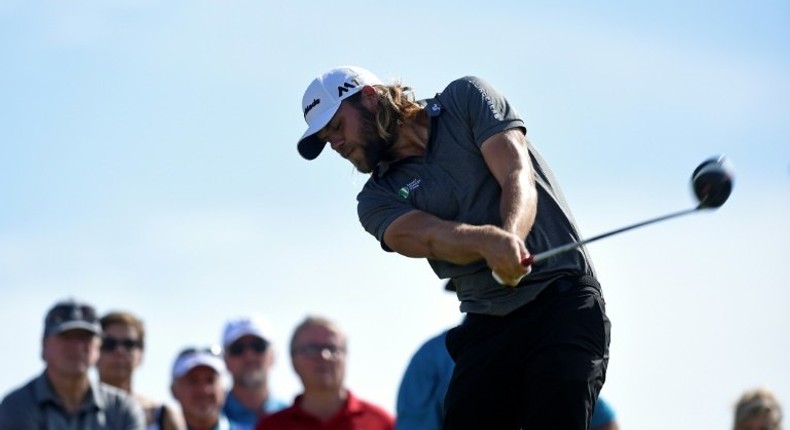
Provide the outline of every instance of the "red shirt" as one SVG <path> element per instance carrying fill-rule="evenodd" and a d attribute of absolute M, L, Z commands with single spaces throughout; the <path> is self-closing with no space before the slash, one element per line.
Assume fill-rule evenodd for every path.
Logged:
<path fill-rule="evenodd" d="M 342 408 L 325 422 L 303 410 L 300 406 L 302 395 L 297 397 L 292 406 L 264 418 L 257 425 L 255 430 L 394 430 L 394 418 L 382 408 L 357 398 L 349 391 L 347 391 L 348 397 Z"/>

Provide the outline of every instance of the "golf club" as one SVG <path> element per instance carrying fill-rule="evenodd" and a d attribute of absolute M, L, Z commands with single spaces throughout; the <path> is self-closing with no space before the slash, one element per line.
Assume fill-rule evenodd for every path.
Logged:
<path fill-rule="evenodd" d="M 527 266 L 539 263 L 548 259 L 572 250 L 589 243 L 614 235 L 640 227 L 692 213 L 705 209 L 716 209 L 724 204 L 732 191 L 734 176 L 732 168 L 724 156 L 720 155 L 706 160 L 695 169 L 691 177 L 691 185 L 698 202 L 696 207 L 668 214 L 621 228 L 586 239 L 564 245 L 536 254 L 531 255 L 522 261 L 522 265 Z M 492 275 L 497 282 L 505 284 L 498 274 L 492 271 Z"/>

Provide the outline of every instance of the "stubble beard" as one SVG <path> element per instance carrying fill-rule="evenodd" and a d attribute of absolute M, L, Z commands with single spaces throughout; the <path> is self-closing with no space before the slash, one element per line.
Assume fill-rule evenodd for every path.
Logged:
<path fill-rule="evenodd" d="M 265 372 L 260 371 L 256 371 L 254 372 L 248 372 L 241 375 L 235 379 L 234 383 L 249 389 L 258 388 L 265 385 L 267 380 Z"/>

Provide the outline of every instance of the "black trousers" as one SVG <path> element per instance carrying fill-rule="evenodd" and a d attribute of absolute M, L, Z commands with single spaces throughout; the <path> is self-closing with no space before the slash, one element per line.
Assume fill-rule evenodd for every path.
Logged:
<path fill-rule="evenodd" d="M 605 379 L 610 337 L 610 323 L 605 313 L 605 305 L 598 282 L 589 276 L 577 279 L 563 278 L 553 283 L 533 301 L 505 316 L 468 314 L 461 325 L 450 330 L 446 340 L 447 347 L 456 364 L 445 402 L 444 430 L 583 430 L 588 428 L 594 405 Z"/>

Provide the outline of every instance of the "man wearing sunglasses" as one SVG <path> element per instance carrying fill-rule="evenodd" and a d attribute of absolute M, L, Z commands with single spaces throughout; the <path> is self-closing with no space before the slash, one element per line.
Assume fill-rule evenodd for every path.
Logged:
<path fill-rule="evenodd" d="M 99 357 L 101 329 L 95 309 L 90 305 L 73 300 L 56 303 L 46 315 L 42 344 L 42 356 L 47 366 L 42 374 L 4 398 L 0 406 L 0 429 L 48 429 L 141 430 L 145 428 L 145 420 L 142 408 L 135 400 L 122 390 L 90 379 L 88 373 Z"/>
<path fill-rule="evenodd" d="M 186 428 L 181 414 L 171 406 L 143 395 L 133 390 L 132 385 L 133 373 L 142 362 L 145 342 L 145 327 L 142 320 L 128 312 L 116 311 L 104 315 L 100 320 L 103 333 L 102 337 L 101 352 L 97 365 L 100 381 L 124 390 L 132 395 L 144 409 L 148 426 L 146 430 L 180 430 Z"/>
<path fill-rule="evenodd" d="M 223 332 L 222 343 L 224 351 L 224 360 L 233 382 L 232 389 L 228 392 L 223 410 L 226 416 L 233 421 L 252 427 L 263 417 L 285 408 L 287 403 L 271 395 L 268 381 L 270 372 L 274 362 L 274 353 L 272 345 L 273 330 L 268 322 L 260 315 L 236 318 L 227 322 Z"/>

